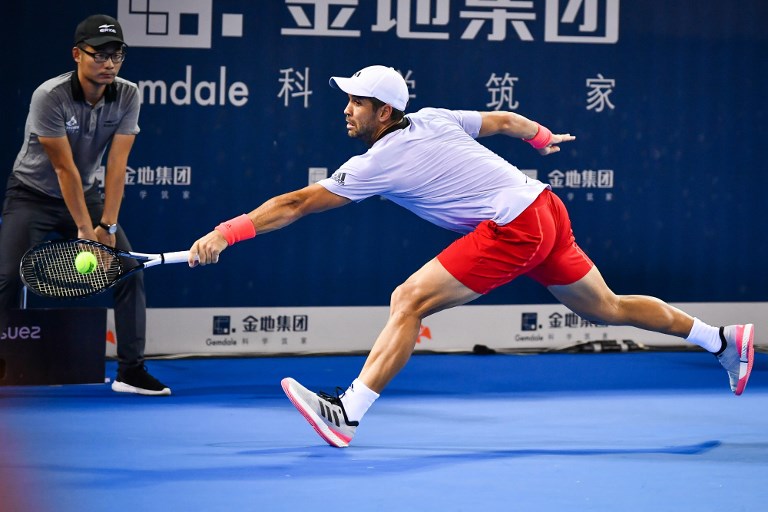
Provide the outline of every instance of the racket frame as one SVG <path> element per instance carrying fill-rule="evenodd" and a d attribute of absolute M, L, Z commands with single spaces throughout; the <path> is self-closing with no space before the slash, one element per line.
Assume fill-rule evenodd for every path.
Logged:
<path fill-rule="evenodd" d="M 178 263 L 187 262 L 189 257 L 189 251 L 181 251 L 165 253 L 145 253 L 121 250 L 95 241 L 84 239 L 72 239 L 68 240 L 53 240 L 41 242 L 26 251 L 19 265 L 19 274 L 24 285 L 34 293 L 43 297 L 58 299 L 76 299 L 89 297 L 103 293 L 134 273 L 154 266 L 169 263 Z M 80 251 L 85 250 L 89 247 L 93 247 L 114 257 L 118 267 L 118 271 L 115 277 L 107 284 L 87 292 L 79 292 L 69 295 L 48 293 L 29 281 L 25 275 L 25 268 L 35 254 L 57 246 L 66 247 L 77 247 Z M 123 259 L 130 259 L 135 261 L 136 265 L 129 268 L 125 267 Z M 73 286 L 73 291 L 77 288 Z"/>

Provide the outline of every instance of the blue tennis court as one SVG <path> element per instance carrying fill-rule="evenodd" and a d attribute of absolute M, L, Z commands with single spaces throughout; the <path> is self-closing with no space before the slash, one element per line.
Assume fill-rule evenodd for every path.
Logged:
<path fill-rule="evenodd" d="M 93 512 L 128 507 L 142 511 L 319 510 L 529 510 L 564 511 L 762 510 L 768 498 L 764 477 L 768 472 L 768 387 L 766 354 L 758 354 L 749 387 L 742 397 L 733 397 L 718 363 L 700 351 L 617 354 L 469 355 L 416 355 L 366 416 L 352 445 L 345 450 L 326 446 L 283 395 L 278 381 L 289 375 L 315 390 L 349 385 L 362 363 L 362 356 L 151 360 L 151 371 L 174 389 L 173 397 L 155 398 L 114 394 L 107 385 L 0 388 L 4 442 L 0 446 L 3 510 Z"/>

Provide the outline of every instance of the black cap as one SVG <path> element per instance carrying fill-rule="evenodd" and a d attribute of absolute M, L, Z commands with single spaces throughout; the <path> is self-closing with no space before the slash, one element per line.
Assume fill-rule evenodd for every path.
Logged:
<path fill-rule="evenodd" d="M 122 29 L 118 21 L 114 18 L 107 15 L 99 14 L 90 16 L 84 20 L 77 26 L 74 39 L 75 45 L 83 42 L 95 48 L 115 41 L 124 45 Z"/>

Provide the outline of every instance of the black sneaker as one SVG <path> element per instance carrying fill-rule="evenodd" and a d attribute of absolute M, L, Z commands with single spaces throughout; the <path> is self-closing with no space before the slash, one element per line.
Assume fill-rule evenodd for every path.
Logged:
<path fill-rule="evenodd" d="M 112 384 L 112 390 L 116 392 L 129 393 L 157 396 L 170 395 L 172 390 L 149 374 L 145 366 L 141 365 L 136 367 L 119 369 L 116 380 Z"/>

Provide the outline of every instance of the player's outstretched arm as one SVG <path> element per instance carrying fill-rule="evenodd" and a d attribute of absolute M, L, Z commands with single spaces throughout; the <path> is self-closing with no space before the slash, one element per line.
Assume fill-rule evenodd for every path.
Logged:
<path fill-rule="evenodd" d="M 543 155 L 546 155 L 560 151 L 560 143 L 575 140 L 575 136 L 568 134 L 553 134 L 545 127 L 534 121 L 513 112 L 501 111 L 491 111 L 489 112 L 481 112 L 482 122 L 479 137 L 501 134 L 516 138 L 520 138 L 528 142 Z"/>
<path fill-rule="evenodd" d="M 282 228 L 309 214 L 321 212 L 348 204 L 350 200 L 329 191 L 320 185 L 314 184 L 302 189 L 274 197 L 268 200 L 247 215 L 247 219 L 253 224 L 254 233 L 262 234 Z M 193 267 L 199 264 L 217 263 L 220 253 L 230 244 L 220 229 L 215 229 L 196 241 L 191 247 L 189 265 Z M 245 218 L 232 219 L 237 223 L 246 222 Z"/>

